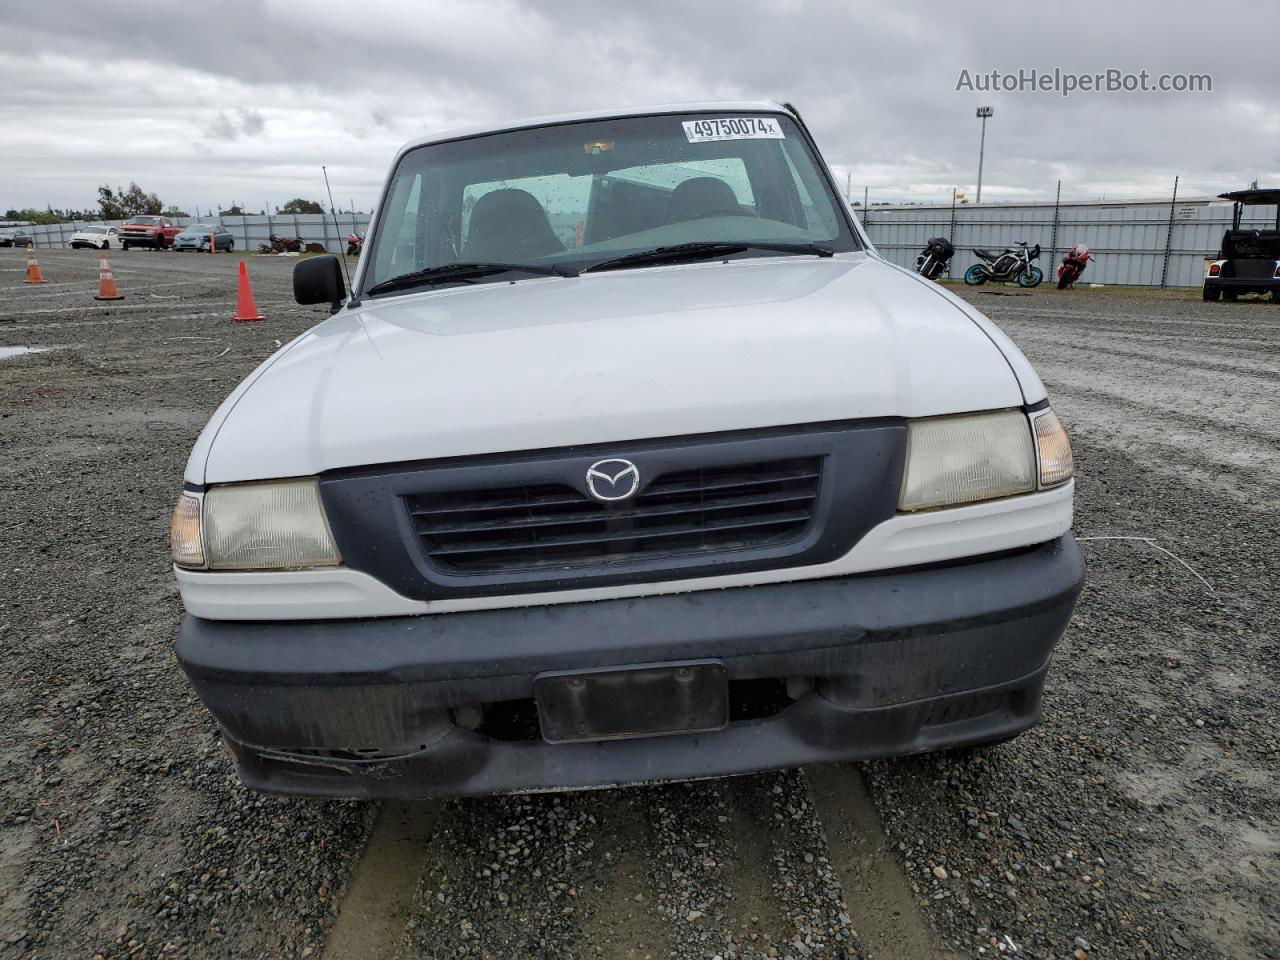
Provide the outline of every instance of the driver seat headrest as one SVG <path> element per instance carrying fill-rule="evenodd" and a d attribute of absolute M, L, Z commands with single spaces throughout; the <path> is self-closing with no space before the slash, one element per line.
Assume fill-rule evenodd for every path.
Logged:
<path fill-rule="evenodd" d="M 722 180 L 715 177 L 703 176 L 684 180 L 672 191 L 667 204 L 665 219 L 667 224 L 695 219 L 718 213 L 732 214 L 741 210 L 732 188 Z"/>
<path fill-rule="evenodd" d="M 561 252 L 565 249 L 550 224 L 547 213 L 537 199 L 527 191 L 506 187 L 482 195 L 472 209 L 467 236 L 462 254 L 464 261 L 519 262 Z"/>

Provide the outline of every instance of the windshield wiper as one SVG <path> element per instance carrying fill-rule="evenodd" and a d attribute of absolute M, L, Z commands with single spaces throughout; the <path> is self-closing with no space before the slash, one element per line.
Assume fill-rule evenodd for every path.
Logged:
<path fill-rule="evenodd" d="M 833 248 L 815 243 L 759 242 L 750 241 L 727 241 L 723 242 L 692 242 L 660 247 L 639 251 L 599 262 L 582 269 L 583 273 L 596 271 L 710 259 L 755 250 L 803 255 L 810 254 L 825 258 L 833 256 Z"/>
<path fill-rule="evenodd" d="M 374 285 L 364 292 L 367 296 L 390 291 L 450 282 L 472 282 L 476 279 L 504 272 L 520 272 L 537 276 L 575 276 L 576 274 L 559 266 L 508 263 L 477 262 L 473 263 L 449 263 L 400 275 Z"/>

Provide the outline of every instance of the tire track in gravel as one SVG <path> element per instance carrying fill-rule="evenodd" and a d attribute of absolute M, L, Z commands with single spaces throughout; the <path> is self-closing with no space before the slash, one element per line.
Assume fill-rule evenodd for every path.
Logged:
<path fill-rule="evenodd" d="M 890 845 L 859 767 L 844 764 L 804 768 L 849 912 L 858 929 L 868 960 L 957 960 L 957 955 L 942 948 L 919 905 L 908 879 Z"/>
<path fill-rule="evenodd" d="M 671 955 L 673 946 L 664 921 L 656 912 L 656 887 L 650 873 L 650 852 L 655 845 L 647 814 L 647 790 L 618 790 L 599 796 L 603 806 L 602 821 L 606 826 L 596 861 L 597 870 L 587 883 L 581 911 L 576 946 L 582 955 L 598 957 L 602 960 L 653 960 Z"/>
<path fill-rule="evenodd" d="M 740 778 L 725 782 L 725 789 L 730 801 L 729 825 L 735 865 L 730 887 L 733 900 L 737 932 L 745 938 L 768 931 L 773 938 L 785 929 L 785 917 L 774 897 L 776 873 L 772 868 L 772 848 L 769 841 L 773 835 L 770 822 L 771 811 L 755 780 Z"/>
<path fill-rule="evenodd" d="M 384 804 L 357 865 L 329 936 L 323 955 L 324 960 L 364 960 L 372 957 L 389 960 L 400 955 L 418 882 L 431 850 L 430 843 L 440 818 L 441 804 L 431 801 L 393 801 Z"/>
<path fill-rule="evenodd" d="M 704 960 L 714 956 L 753 960 L 839 960 L 867 956 L 851 922 L 837 872 L 844 853 L 829 855 L 827 836 L 864 846 L 875 841 L 848 837 L 877 824 L 869 801 L 838 831 L 824 828 L 807 780 L 798 770 L 736 779 L 562 794 L 460 800 L 429 806 L 413 820 L 403 804 L 385 807 L 343 902 L 324 957 L 470 958 L 575 958 L 607 960 Z M 918 913 L 901 910 L 886 919 L 868 915 L 864 920 L 890 944 L 868 956 L 888 960 L 941 958 L 936 939 Z M 881 905 L 860 895 L 853 900 L 868 911 Z"/>
<path fill-rule="evenodd" d="M 1186 354 L 1178 349 L 1169 349 L 1151 337 L 1109 337 L 1108 340 L 1131 345 L 1126 349 L 1119 345 L 1105 346 L 1096 340 L 1086 344 L 1081 342 L 1078 332 L 1054 337 L 1039 331 L 1035 339 L 1035 349 L 1048 355 L 1051 350 L 1065 364 L 1070 356 L 1072 362 L 1101 355 L 1150 365 L 1156 369 L 1171 367 L 1186 370 Z M 1273 363 L 1241 357 L 1228 352 L 1221 353 L 1219 361 L 1211 361 L 1202 356 L 1196 364 L 1196 372 L 1207 371 L 1258 380 L 1272 381 L 1280 378 Z M 1238 342 L 1232 341 L 1228 345 L 1238 348 Z"/>

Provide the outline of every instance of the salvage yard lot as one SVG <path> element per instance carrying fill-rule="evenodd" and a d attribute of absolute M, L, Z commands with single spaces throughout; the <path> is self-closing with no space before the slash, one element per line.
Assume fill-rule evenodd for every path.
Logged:
<path fill-rule="evenodd" d="M 39 251 L 48 285 L 23 285 L 24 251 L 0 251 L 0 347 L 47 347 L 0 362 L 0 718 L 0 957 L 292 957 L 871 958 L 972 957 L 1280 957 L 1280 752 L 1276 693 L 1280 659 L 1280 429 L 1274 413 L 1280 378 L 1280 308 L 1266 302 L 1202 304 L 1198 294 L 995 289 L 962 291 L 1017 340 L 1041 374 L 1076 446 L 1077 523 L 1090 579 L 1048 680 L 1045 723 L 1017 741 L 985 751 L 623 791 L 390 805 L 263 798 L 239 788 L 212 722 L 187 686 L 171 652 L 180 606 L 167 559 L 166 526 L 192 440 L 218 403 L 261 360 L 326 314 L 291 302 L 291 258 L 249 258 L 255 293 L 267 323 L 231 325 L 236 257 L 113 252 L 122 303 L 95 304 L 97 257 L 83 252 Z"/>

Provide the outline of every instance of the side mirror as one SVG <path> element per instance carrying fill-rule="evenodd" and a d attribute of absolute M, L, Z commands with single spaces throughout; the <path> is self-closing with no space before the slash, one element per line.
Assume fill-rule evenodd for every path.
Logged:
<path fill-rule="evenodd" d="M 294 266 L 293 275 L 293 285 L 295 300 L 300 304 L 329 303 L 336 312 L 346 295 L 346 290 L 339 261 L 334 255 L 323 255 L 299 260 Z"/>

